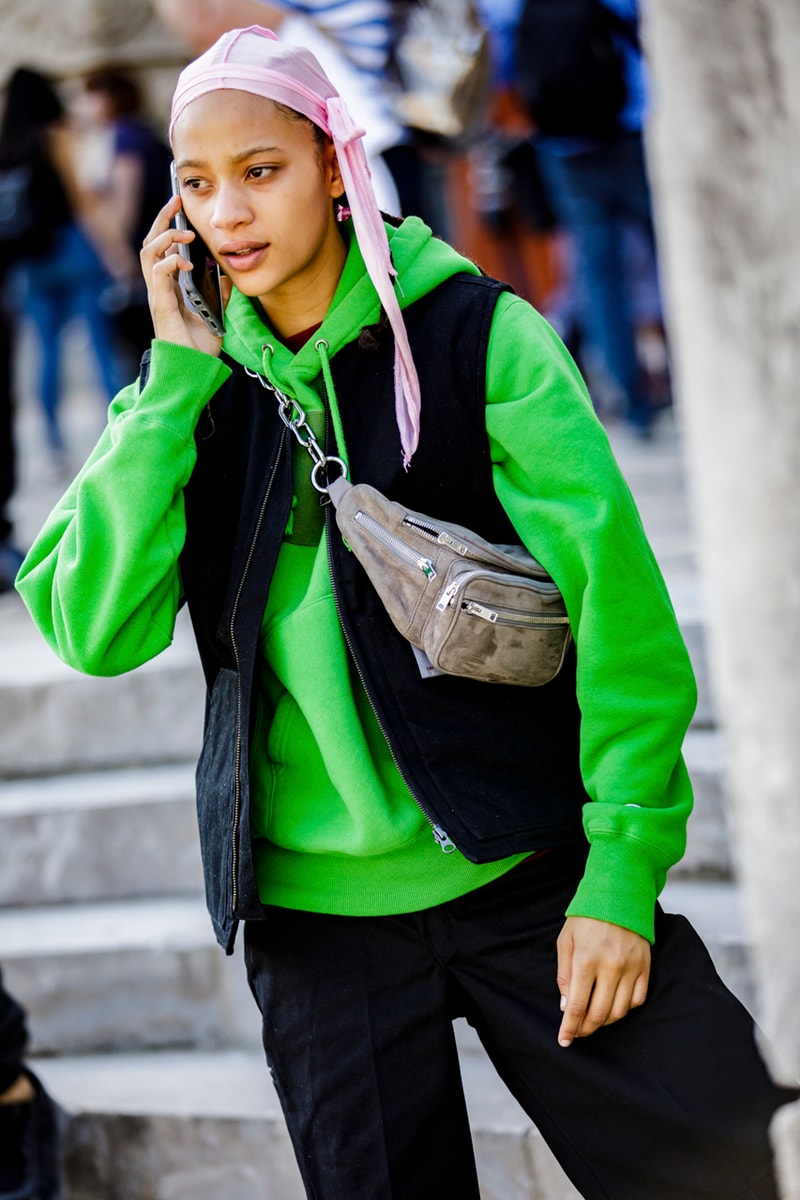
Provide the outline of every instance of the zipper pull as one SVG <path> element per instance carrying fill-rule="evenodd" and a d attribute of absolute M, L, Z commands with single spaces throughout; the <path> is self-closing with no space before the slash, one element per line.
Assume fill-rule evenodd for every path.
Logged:
<path fill-rule="evenodd" d="M 496 611 L 478 603 L 470 600 L 463 603 L 463 610 L 469 614 L 483 619 L 492 623 L 496 623 L 499 615 Z"/>
<path fill-rule="evenodd" d="M 454 852 L 457 848 L 445 830 L 440 826 L 436 824 L 432 824 L 432 828 L 433 836 L 443 853 L 448 854 Z"/>
<path fill-rule="evenodd" d="M 441 531 L 438 536 L 438 540 L 440 544 L 444 545 L 453 550 L 463 557 L 469 552 L 469 548 L 463 543 L 458 541 L 447 531 Z"/>
<path fill-rule="evenodd" d="M 436 606 L 437 611 L 443 612 L 452 604 L 459 587 L 458 581 L 454 581 L 443 590 L 437 601 Z"/>

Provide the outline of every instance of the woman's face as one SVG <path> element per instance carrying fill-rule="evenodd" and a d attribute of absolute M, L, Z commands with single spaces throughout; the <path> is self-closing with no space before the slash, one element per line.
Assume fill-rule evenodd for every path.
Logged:
<path fill-rule="evenodd" d="M 173 144 L 185 214 L 225 273 L 242 293 L 259 299 L 279 334 L 293 334 L 321 320 L 330 304 L 342 270 L 346 251 L 334 214 L 332 200 L 344 192 L 332 143 L 321 148 L 308 121 L 284 115 L 272 101 L 240 90 L 218 90 L 207 94 L 188 104 L 173 126 Z"/>

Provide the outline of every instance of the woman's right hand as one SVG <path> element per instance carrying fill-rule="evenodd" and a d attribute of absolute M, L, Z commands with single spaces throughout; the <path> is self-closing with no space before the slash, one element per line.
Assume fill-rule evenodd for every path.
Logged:
<path fill-rule="evenodd" d="M 191 270 L 189 259 L 180 252 L 181 246 L 189 244 L 195 237 L 193 232 L 173 228 L 172 221 L 181 204 L 180 197 L 174 197 L 161 209 L 144 241 L 140 258 L 156 338 L 202 351 L 213 356 L 219 356 L 222 340 L 210 331 L 201 317 L 185 305 L 179 286 L 179 270 Z M 230 286 L 228 282 L 224 299 L 229 298 Z"/>

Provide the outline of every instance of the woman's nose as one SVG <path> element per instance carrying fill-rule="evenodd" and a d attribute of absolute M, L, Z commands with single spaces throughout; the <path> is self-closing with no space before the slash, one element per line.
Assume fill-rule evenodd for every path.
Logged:
<path fill-rule="evenodd" d="M 252 218 L 252 211 L 247 204 L 244 196 L 239 188 L 231 185 L 220 184 L 217 189 L 211 222 L 212 227 L 219 229 L 228 229 L 240 224 L 249 222 Z"/>

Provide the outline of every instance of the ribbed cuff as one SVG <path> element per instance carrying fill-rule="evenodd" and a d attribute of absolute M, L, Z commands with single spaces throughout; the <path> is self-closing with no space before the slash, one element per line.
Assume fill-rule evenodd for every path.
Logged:
<path fill-rule="evenodd" d="M 147 381 L 134 407 L 137 412 L 146 411 L 148 416 L 169 426 L 188 440 L 192 439 L 198 417 L 209 401 L 231 374 L 231 369 L 223 360 L 196 349 L 156 339 L 152 342 L 150 366 Z"/>
<path fill-rule="evenodd" d="M 654 939 L 654 906 L 666 879 L 666 863 L 654 859 L 652 848 L 632 839 L 595 837 L 592 842 L 583 878 L 567 910 L 567 916 L 583 916 L 616 924 L 639 934 L 652 943 Z"/>

